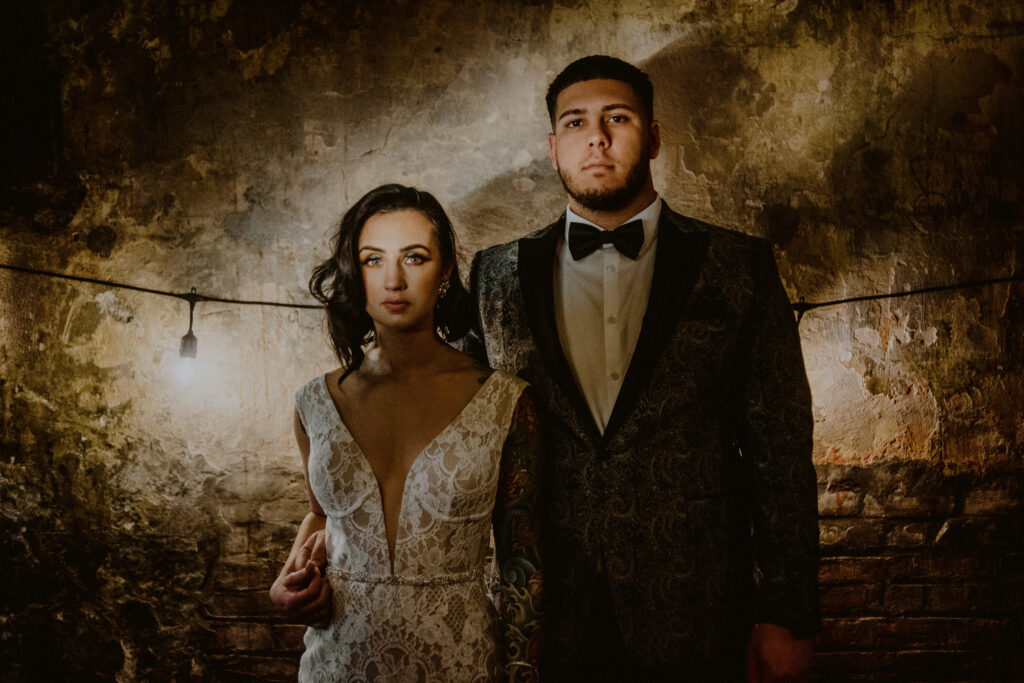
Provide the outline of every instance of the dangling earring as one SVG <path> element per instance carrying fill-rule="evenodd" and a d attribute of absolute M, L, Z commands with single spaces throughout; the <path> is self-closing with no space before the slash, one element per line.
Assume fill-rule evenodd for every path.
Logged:
<path fill-rule="evenodd" d="M 446 278 L 441 284 L 439 288 L 439 300 L 445 297 L 449 290 L 450 282 Z"/>

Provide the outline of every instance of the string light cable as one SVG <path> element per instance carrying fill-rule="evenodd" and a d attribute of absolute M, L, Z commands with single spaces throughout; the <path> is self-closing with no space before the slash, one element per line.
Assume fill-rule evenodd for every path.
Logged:
<path fill-rule="evenodd" d="M 254 305 L 301 309 L 323 309 L 321 304 L 306 304 L 257 300 L 238 299 L 200 294 L 192 287 L 189 292 L 175 292 L 100 279 L 55 272 L 0 263 L 0 269 L 41 276 L 99 285 L 106 287 L 124 289 L 185 300 L 189 305 L 189 324 L 187 333 L 181 338 L 179 348 L 179 360 L 175 371 L 180 383 L 189 384 L 195 373 L 194 363 L 197 355 L 198 340 L 193 330 L 194 314 L 195 305 L 200 302 L 210 302 L 243 305 Z"/>
<path fill-rule="evenodd" d="M 806 312 L 814 309 L 860 302 L 905 297 L 940 292 L 973 288 L 996 284 L 1016 282 L 1024 282 L 1024 276 L 1018 275 L 1012 275 L 1006 277 L 952 284 L 934 286 L 889 293 L 864 295 L 834 300 L 819 302 L 806 302 L 802 296 L 797 303 L 791 304 L 797 315 L 797 322 L 798 326 Z"/>
<path fill-rule="evenodd" d="M 0 263 L 0 269 L 54 278 L 87 283 L 182 299 L 189 303 L 189 327 L 179 346 L 179 358 L 184 359 L 196 359 L 198 342 L 193 330 L 194 308 L 198 302 L 212 302 L 232 304 L 268 306 L 298 309 L 322 309 L 323 305 L 239 299 L 199 294 L 194 286 L 189 292 L 175 292 L 110 281 Z M 913 289 L 897 292 L 864 295 L 819 302 L 808 302 L 802 297 L 792 305 L 799 325 L 805 313 L 815 309 L 859 302 L 905 297 L 1015 282 L 1024 282 L 1024 276 L 1013 275 L 1005 277 Z"/>

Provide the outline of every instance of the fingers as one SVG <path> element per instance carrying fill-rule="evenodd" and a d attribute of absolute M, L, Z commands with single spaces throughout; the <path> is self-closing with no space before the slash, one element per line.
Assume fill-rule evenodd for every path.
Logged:
<path fill-rule="evenodd" d="M 308 584 L 311 579 L 313 574 L 315 573 L 311 565 L 306 564 L 303 568 L 289 574 L 284 577 L 283 584 L 289 591 L 300 591 Z"/>
<path fill-rule="evenodd" d="M 323 531 L 313 534 L 314 541 L 310 557 L 311 561 L 318 566 L 322 567 L 326 566 L 327 561 L 326 535 Z"/>
<path fill-rule="evenodd" d="M 306 540 L 300 550 L 297 560 L 297 566 L 303 566 L 309 562 L 313 562 L 315 565 L 323 567 L 327 564 L 326 536 L 324 531 L 320 530 L 310 535 Z"/>
<path fill-rule="evenodd" d="M 314 617 L 316 621 L 309 624 L 316 628 L 327 628 L 331 620 L 333 608 L 333 593 L 329 581 L 324 580 L 321 593 L 316 602 L 319 607 Z"/>
<path fill-rule="evenodd" d="M 302 592 L 303 600 L 301 604 L 296 604 L 292 616 L 301 623 L 324 629 L 330 621 L 333 599 L 330 583 L 317 567 L 315 574 L 308 587 Z"/>

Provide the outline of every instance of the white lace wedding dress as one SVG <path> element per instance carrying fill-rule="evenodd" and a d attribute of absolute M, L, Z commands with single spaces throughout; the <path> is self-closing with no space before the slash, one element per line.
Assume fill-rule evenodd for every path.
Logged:
<path fill-rule="evenodd" d="M 501 673 L 502 655 L 496 612 L 485 582 L 484 570 L 503 445 L 520 394 L 527 384 L 514 376 L 495 370 L 458 416 L 419 453 L 409 471 L 400 508 L 392 574 L 379 489 L 372 469 L 339 416 L 322 375 L 296 392 L 296 406 L 311 443 L 308 465 L 311 488 L 327 516 L 328 574 L 334 597 L 332 621 L 327 629 L 308 628 L 299 673 L 299 681 L 434 681 L 443 682 L 496 680 Z"/>

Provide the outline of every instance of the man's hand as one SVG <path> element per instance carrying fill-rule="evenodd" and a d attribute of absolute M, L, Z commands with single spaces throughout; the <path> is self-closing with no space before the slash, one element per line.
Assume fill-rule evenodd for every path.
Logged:
<path fill-rule="evenodd" d="M 746 665 L 746 683 L 801 683 L 808 680 L 813 649 L 813 639 L 795 639 L 787 628 L 772 623 L 759 623 L 754 626 L 748 643 Z"/>
<path fill-rule="evenodd" d="M 270 600 L 295 623 L 299 623 L 318 628 L 326 628 L 330 622 L 333 604 L 331 587 L 320 567 L 309 560 L 303 569 L 289 574 L 281 574 L 270 589 Z"/>

